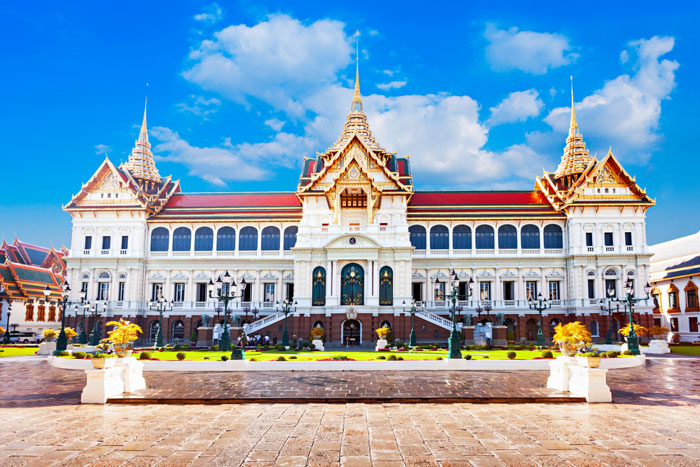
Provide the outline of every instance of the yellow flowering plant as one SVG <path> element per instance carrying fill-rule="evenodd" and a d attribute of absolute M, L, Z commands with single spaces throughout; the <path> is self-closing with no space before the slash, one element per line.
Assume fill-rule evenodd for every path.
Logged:
<path fill-rule="evenodd" d="M 649 331 L 648 329 L 642 326 L 635 323 L 634 325 L 633 323 L 635 334 L 638 336 L 644 336 L 648 335 Z M 618 333 L 625 337 L 628 337 L 630 328 L 629 325 L 626 325 L 618 331 Z"/>
<path fill-rule="evenodd" d="M 316 339 L 320 339 L 324 334 L 324 332 L 323 328 L 317 327 L 316 327 L 311 330 L 311 334 L 313 338 L 312 340 Z"/>
<path fill-rule="evenodd" d="M 390 331 L 390 329 L 386 327 L 380 327 L 375 331 L 379 338 L 383 340 L 386 339 L 386 338 Z"/>
<path fill-rule="evenodd" d="M 652 336 L 663 336 L 670 332 L 671 331 L 667 328 L 668 327 L 655 325 L 648 329 L 648 334 Z"/>
<path fill-rule="evenodd" d="M 5 328 L 4 329 L 1 325 L 0 328 L 0 335 L 4 335 L 6 331 Z"/>
<path fill-rule="evenodd" d="M 64 330 L 67 339 L 71 339 L 77 336 L 77 332 L 72 328 L 68 327 L 65 327 Z"/>
<path fill-rule="evenodd" d="M 142 333 L 142 329 L 134 323 L 127 321 L 122 318 L 118 321 L 111 321 L 105 324 L 107 326 L 115 326 L 114 330 L 109 331 L 107 340 L 113 344 L 129 344 L 135 341 L 139 338 L 138 334 Z"/>
<path fill-rule="evenodd" d="M 57 333 L 55 330 L 51 329 L 44 329 L 41 334 L 44 340 L 47 341 L 51 341 L 57 337 Z"/>
<path fill-rule="evenodd" d="M 562 352 L 566 355 L 570 355 L 577 349 L 592 341 L 590 333 L 586 326 L 577 321 L 565 324 L 558 324 L 555 328 L 555 333 L 552 339 L 555 342 L 559 345 Z"/>

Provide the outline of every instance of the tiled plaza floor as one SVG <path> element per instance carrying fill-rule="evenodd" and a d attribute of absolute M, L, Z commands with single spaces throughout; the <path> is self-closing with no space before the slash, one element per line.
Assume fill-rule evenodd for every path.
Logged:
<path fill-rule="evenodd" d="M 291 465 L 346 466 L 459 465 L 700 465 L 700 359 L 660 359 L 650 361 L 646 369 L 611 371 L 610 383 L 617 403 L 611 404 L 378 404 L 245 404 L 209 406 L 197 405 L 126 405 L 84 406 L 76 405 L 83 379 L 74 372 L 54 370 L 42 363 L 0 363 L 0 421 L 0 465 L 237 465 L 256 466 Z"/>

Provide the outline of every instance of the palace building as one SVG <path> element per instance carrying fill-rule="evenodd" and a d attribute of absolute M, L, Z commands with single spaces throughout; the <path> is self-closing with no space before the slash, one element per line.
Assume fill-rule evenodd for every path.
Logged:
<path fill-rule="evenodd" d="M 100 322 L 122 316 L 143 326 L 146 341 L 155 340 L 159 316 L 148 304 L 162 295 L 173 304 L 164 314 L 163 333 L 167 342 L 189 341 L 190 334 L 204 324 L 223 320 L 222 305 L 209 298 L 206 284 L 229 271 L 235 282 L 249 284 L 233 306 L 231 324 L 252 334 L 282 337 L 284 318 L 277 305 L 287 299 L 296 305 L 287 322 L 290 336 L 307 339 L 312 327 L 324 327 L 326 343 L 368 344 L 377 339 L 373 329 L 387 325 L 396 339 L 408 340 L 411 327 L 411 305 L 416 301 L 415 329 L 419 343 L 444 341 L 453 327 L 444 294 L 450 292 L 449 275 L 455 270 L 460 296 L 456 315 L 461 324 L 475 323 L 477 333 L 485 333 L 495 319 L 507 326 L 509 339 L 534 341 L 538 329 L 539 313 L 529 308 L 528 298 L 543 295 L 552 306 L 544 312 L 544 335 L 549 338 L 556 323 L 577 320 L 586 323 L 595 338 L 604 337 L 608 327 L 608 314 L 600 309 L 605 290 L 611 288 L 620 296 L 626 277 L 634 277 L 636 297 L 643 297 L 651 253 L 646 242 L 645 211 L 655 203 L 624 169 L 610 151 L 602 160 L 590 155 L 576 121 L 572 94 L 571 125 L 558 168 L 535 178 L 531 191 L 416 191 L 410 160 L 386 149 L 374 137 L 362 105 L 358 73 L 350 109 L 337 141 L 314 159 L 306 158 L 296 188 L 287 192 L 225 193 L 187 193 L 169 176 L 162 176 L 156 167 L 149 142 L 145 110 L 140 133 L 128 161 L 117 167 L 107 158 L 64 208 L 73 219 L 72 244 L 67 276 L 77 301 L 82 290 L 89 301 L 100 303 Z M 652 303 L 635 307 L 635 321 L 651 324 Z M 627 322 L 622 309 L 611 322 L 618 328 Z M 467 298 L 470 280 L 474 293 Z M 80 328 L 81 319 L 69 323 Z"/>

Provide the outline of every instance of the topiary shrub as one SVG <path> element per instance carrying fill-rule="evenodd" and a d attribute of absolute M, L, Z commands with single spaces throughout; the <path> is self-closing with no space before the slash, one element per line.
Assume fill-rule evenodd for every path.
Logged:
<path fill-rule="evenodd" d="M 630 350 L 626 350 L 621 354 L 628 356 L 634 355 L 634 353 Z"/>
<path fill-rule="evenodd" d="M 286 361 L 287 359 L 283 356 L 278 356 L 276 360 L 277 361 Z"/>
<path fill-rule="evenodd" d="M 176 358 L 180 361 L 184 360 L 186 358 L 186 354 L 183 352 L 179 352 L 176 354 Z"/>
<path fill-rule="evenodd" d="M 181 350 L 181 348 L 182 348 L 180 344 L 175 344 L 173 347 L 174 350 Z"/>
<path fill-rule="evenodd" d="M 59 353 L 59 356 L 69 356 L 70 354 L 70 352 L 64 350 Z"/>
<path fill-rule="evenodd" d="M 617 358 L 620 354 L 620 352 L 611 350 L 605 353 L 606 357 L 611 358 Z"/>
<path fill-rule="evenodd" d="M 290 356 L 289 358 L 290 360 L 294 360 L 297 359 L 297 356 Z"/>
<path fill-rule="evenodd" d="M 87 355 L 86 352 L 80 351 L 73 353 L 73 357 L 77 359 L 82 359 L 86 358 Z"/>
<path fill-rule="evenodd" d="M 203 360 L 210 360 L 210 357 L 209 356 L 205 356 L 204 355 Z"/>
<path fill-rule="evenodd" d="M 282 351 L 286 350 L 284 346 L 280 343 L 275 346 L 275 349 L 278 350 Z"/>
<path fill-rule="evenodd" d="M 222 361 L 226 361 L 230 358 L 228 356 L 224 355 L 222 355 L 221 358 Z"/>
<path fill-rule="evenodd" d="M 250 357 L 250 361 L 257 361 L 259 360 L 255 357 L 251 358 Z"/>
<path fill-rule="evenodd" d="M 146 351 L 140 352 L 139 359 L 143 360 L 147 360 L 151 359 L 151 353 Z"/>
<path fill-rule="evenodd" d="M 397 359 L 397 360 L 402 361 L 405 359 L 401 356 L 400 355 Z"/>
<path fill-rule="evenodd" d="M 392 361 L 396 361 L 397 359 L 396 355 L 392 355 L 394 354 L 387 356 L 387 360 Z"/>
<path fill-rule="evenodd" d="M 217 351 L 219 350 L 219 346 L 217 345 L 213 345 L 212 347 L 211 345 L 211 350 L 213 351 Z"/>
<path fill-rule="evenodd" d="M 188 350 L 190 349 L 190 344 L 185 344 L 184 346 L 183 344 L 183 349 Z"/>
<path fill-rule="evenodd" d="M 472 356 L 468 354 L 464 356 L 464 359 L 467 360 L 471 360 L 472 358 Z"/>
<path fill-rule="evenodd" d="M 377 356 L 377 360 L 386 360 L 386 356 L 382 355 L 381 354 L 378 358 Z"/>
<path fill-rule="evenodd" d="M 508 351 L 506 355 L 508 359 L 512 360 L 516 358 L 516 354 L 517 355 L 515 351 Z"/>
<path fill-rule="evenodd" d="M 439 356 L 434 359 L 436 360 L 443 360 L 443 357 L 441 356 Z"/>
<path fill-rule="evenodd" d="M 545 350 L 541 352 L 541 358 L 548 359 L 549 359 L 553 358 L 553 354 L 552 351 L 548 350 Z"/>
<path fill-rule="evenodd" d="M 165 348 L 167 350 L 174 350 L 174 346 L 172 345 L 166 345 Z"/>

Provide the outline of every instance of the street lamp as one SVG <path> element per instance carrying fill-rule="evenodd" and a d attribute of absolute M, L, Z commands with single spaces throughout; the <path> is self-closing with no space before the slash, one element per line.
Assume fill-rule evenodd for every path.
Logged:
<path fill-rule="evenodd" d="M 285 324 L 282 340 L 282 344 L 285 348 L 289 346 L 289 342 L 287 324 L 287 319 L 288 313 L 292 312 L 292 313 L 296 311 L 296 307 L 297 303 L 296 301 L 292 304 L 289 300 L 284 300 L 282 304 L 282 311 L 285 315 L 284 322 L 284 326 Z M 277 302 L 277 312 L 280 312 L 279 306 L 279 302 Z"/>
<path fill-rule="evenodd" d="M 65 351 L 67 348 L 67 337 L 65 333 L 65 320 L 66 308 L 69 302 L 69 295 L 71 290 L 67 281 L 62 284 L 61 300 L 57 302 L 60 304 L 61 314 L 61 330 L 57 339 L 56 352 Z M 45 292 L 46 295 L 46 289 Z"/>
<path fill-rule="evenodd" d="M 544 346 L 543 319 L 542 313 L 543 311 L 551 308 L 551 304 L 547 298 L 543 298 L 541 293 L 538 293 L 537 300 L 533 300 L 532 296 L 528 301 L 529 308 L 532 310 L 537 310 L 539 314 L 539 325 L 537 333 L 537 346 Z"/>
<path fill-rule="evenodd" d="M 224 329 L 221 337 L 219 340 L 219 349 L 225 351 L 231 350 L 231 341 L 228 329 L 228 302 L 239 298 L 243 298 L 245 290 L 247 285 L 243 277 L 239 286 L 240 290 L 240 295 L 236 295 L 234 291 L 236 284 L 227 270 L 223 277 L 219 276 L 215 285 L 210 279 L 209 286 L 209 297 L 218 299 L 224 303 Z M 235 360 L 239 360 L 243 359 L 243 351 L 237 347 L 232 352 L 231 359 Z"/>
<path fill-rule="evenodd" d="M 416 301 L 412 300 L 410 312 L 411 314 L 411 332 L 410 334 L 409 345 L 414 348 L 417 344 L 416 343 L 415 322 L 414 324 L 415 314 L 417 310 Z M 403 309 L 404 315 L 406 312 L 406 303 L 407 302 L 403 301 Z"/>
<path fill-rule="evenodd" d="M 606 305 L 607 303 L 608 319 L 608 330 L 606 334 L 606 345 L 612 345 L 613 334 L 614 332 L 612 326 L 612 304 L 615 291 L 613 287 L 609 287 L 607 291 L 607 296 L 605 299 L 601 299 L 601 311 L 606 311 Z M 619 309 L 619 303 L 618 306 Z"/>
<path fill-rule="evenodd" d="M 444 298 L 450 301 L 452 305 L 451 309 L 452 329 L 448 343 L 449 352 L 448 359 L 462 359 L 461 351 L 460 334 L 457 330 L 455 316 L 458 298 L 462 298 L 468 300 L 472 293 L 473 280 L 471 277 L 468 284 L 467 293 L 464 295 L 459 295 L 459 284 L 458 277 L 453 268 L 450 274 L 450 294 Z M 436 278 L 435 285 L 435 289 L 436 293 L 439 293 L 440 285 L 438 278 Z"/>
<path fill-rule="evenodd" d="M 627 340 L 628 349 L 635 355 L 640 355 L 638 337 L 633 326 L 633 305 L 639 302 L 648 300 L 650 296 L 651 287 L 649 283 L 645 285 L 644 290 L 646 294 L 646 298 L 633 298 L 633 280 L 629 275 L 625 282 L 624 291 L 626 296 L 622 299 L 614 299 L 615 302 L 624 303 L 628 310 L 629 316 L 629 330 Z"/>
<path fill-rule="evenodd" d="M 80 305 L 83 311 L 81 331 L 79 338 L 79 343 L 83 345 L 87 344 L 88 340 L 87 341 L 86 328 L 86 312 L 91 306 L 90 302 L 86 300 L 87 296 L 87 291 L 82 290 L 80 296 L 81 300 Z M 76 305 L 77 310 L 78 305 Z"/>
<path fill-rule="evenodd" d="M 8 299 L 7 317 L 6 320 L 6 331 L 4 335 L 3 342 L 5 344 L 10 344 L 10 327 L 9 323 L 11 312 L 11 301 L 10 303 Z"/>
<path fill-rule="evenodd" d="M 158 311 L 159 315 L 158 330 L 156 336 L 156 347 L 160 348 L 164 346 L 163 339 L 163 335 L 162 331 L 163 327 L 162 323 L 163 319 L 163 311 L 172 311 L 173 307 L 173 301 L 168 302 L 166 298 L 163 297 L 162 293 L 160 293 L 156 300 L 149 304 L 149 308 L 153 311 Z"/>
<path fill-rule="evenodd" d="M 97 320 L 98 308 L 99 303 L 97 300 L 91 307 L 91 311 L 93 315 L 93 320 L 94 324 L 93 331 L 91 334 L 90 345 L 95 346 L 99 344 L 100 340 L 100 333 Z M 102 311 L 106 311 L 106 303 L 104 306 L 105 309 Z"/>

